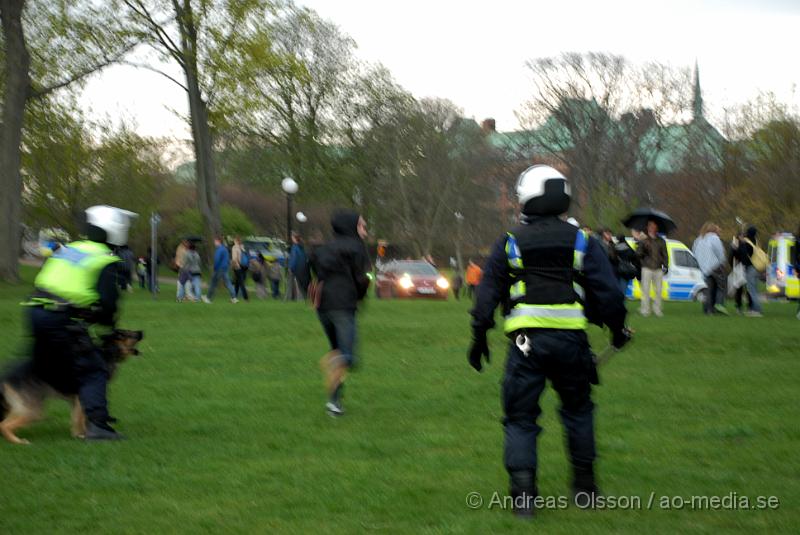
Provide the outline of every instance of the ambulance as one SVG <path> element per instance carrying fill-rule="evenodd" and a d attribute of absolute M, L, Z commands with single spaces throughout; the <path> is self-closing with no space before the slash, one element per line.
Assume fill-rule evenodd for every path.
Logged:
<path fill-rule="evenodd" d="M 767 253 L 769 261 L 766 273 L 766 282 L 767 294 L 771 297 L 785 297 L 791 299 L 800 299 L 800 284 L 798 280 L 798 274 L 793 265 L 796 242 L 795 237 L 790 233 L 783 232 L 773 235 L 769 241 Z"/>
<path fill-rule="evenodd" d="M 671 239 L 665 239 L 667 246 L 669 266 L 667 275 L 663 278 L 662 291 L 662 299 L 670 301 L 695 301 L 704 302 L 707 296 L 707 286 L 697 262 L 690 249 L 680 241 Z M 633 299 L 641 299 L 641 291 L 639 280 L 634 279 L 627 285 L 626 297 Z M 630 246 L 635 249 L 637 243 L 631 238 L 626 238 Z M 651 288 L 651 297 L 655 296 L 654 289 Z"/>

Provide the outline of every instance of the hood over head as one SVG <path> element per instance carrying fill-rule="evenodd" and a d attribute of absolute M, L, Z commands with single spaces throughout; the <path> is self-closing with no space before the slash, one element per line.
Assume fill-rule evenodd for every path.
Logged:
<path fill-rule="evenodd" d="M 331 225 L 335 234 L 339 235 L 352 237 L 360 239 L 357 228 L 360 215 L 356 212 L 352 210 L 337 210 L 333 215 L 331 219 Z"/>

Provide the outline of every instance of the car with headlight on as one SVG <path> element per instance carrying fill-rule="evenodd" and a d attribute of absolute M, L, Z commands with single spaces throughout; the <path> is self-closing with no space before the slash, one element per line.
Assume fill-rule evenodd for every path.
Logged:
<path fill-rule="evenodd" d="M 449 281 L 439 273 L 435 267 L 426 261 L 417 261 L 405 260 L 403 261 L 392 261 L 385 264 L 380 268 L 376 275 L 375 291 L 378 298 L 385 298 L 400 297 L 407 298 L 414 297 L 447 299 L 448 292 L 450 287 Z"/>

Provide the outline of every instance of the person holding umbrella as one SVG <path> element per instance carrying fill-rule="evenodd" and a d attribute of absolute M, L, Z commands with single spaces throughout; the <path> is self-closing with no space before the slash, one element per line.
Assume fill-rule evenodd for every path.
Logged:
<path fill-rule="evenodd" d="M 677 229 L 675 222 L 664 212 L 647 207 L 635 210 L 622 222 L 626 227 L 640 232 L 632 233 L 639 243 L 636 252 L 641 264 L 640 280 L 641 284 L 641 304 L 640 313 L 644 316 L 650 315 L 650 287 L 654 287 L 655 299 L 653 310 L 656 316 L 662 317 L 662 293 L 663 277 L 668 273 L 669 259 L 666 242 L 658 233 L 667 234 Z"/>
<path fill-rule="evenodd" d="M 663 317 L 662 304 L 662 292 L 663 278 L 668 271 L 669 263 L 666 242 L 659 234 L 659 226 L 655 219 L 649 219 L 647 224 L 645 237 L 638 243 L 637 254 L 642 264 L 641 283 L 641 305 L 640 312 L 642 316 L 650 316 L 650 289 L 653 285 L 655 295 L 653 305 L 653 313 L 658 317 Z"/>

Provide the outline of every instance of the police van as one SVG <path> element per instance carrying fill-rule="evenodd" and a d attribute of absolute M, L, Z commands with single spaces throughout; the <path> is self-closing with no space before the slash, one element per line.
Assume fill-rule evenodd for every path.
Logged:
<path fill-rule="evenodd" d="M 704 302 L 707 296 L 707 287 L 702 273 L 694 256 L 689 248 L 679 240 L 665 239 L 667 247 L 669 263 L 668 274 L 663 278 L 662 291 L 662 299 L 672 301 L 695 301 Z M 634 279 L 627 284 L 626 297 L 633 299 L 641 299 L 641 290 L 639 280 Z M 632 238 L 626 238 L 630 246 L 635 249 L 637 244 Z M 651 297 L 654 297 L 654 289 L 651 289 Z"/>
<path fill-rule="evenodd" d="M 790 233 L 777 233 L 769 240 L 768 249 L 769 264 L 766 273 L 766 280 L 767 294 L 771 297 L 785 297 L 791 299 L 800 299 L 800 284 L 797 273 L 793 265 L 794 254 L 796 245 L 796 238 Z"/>

